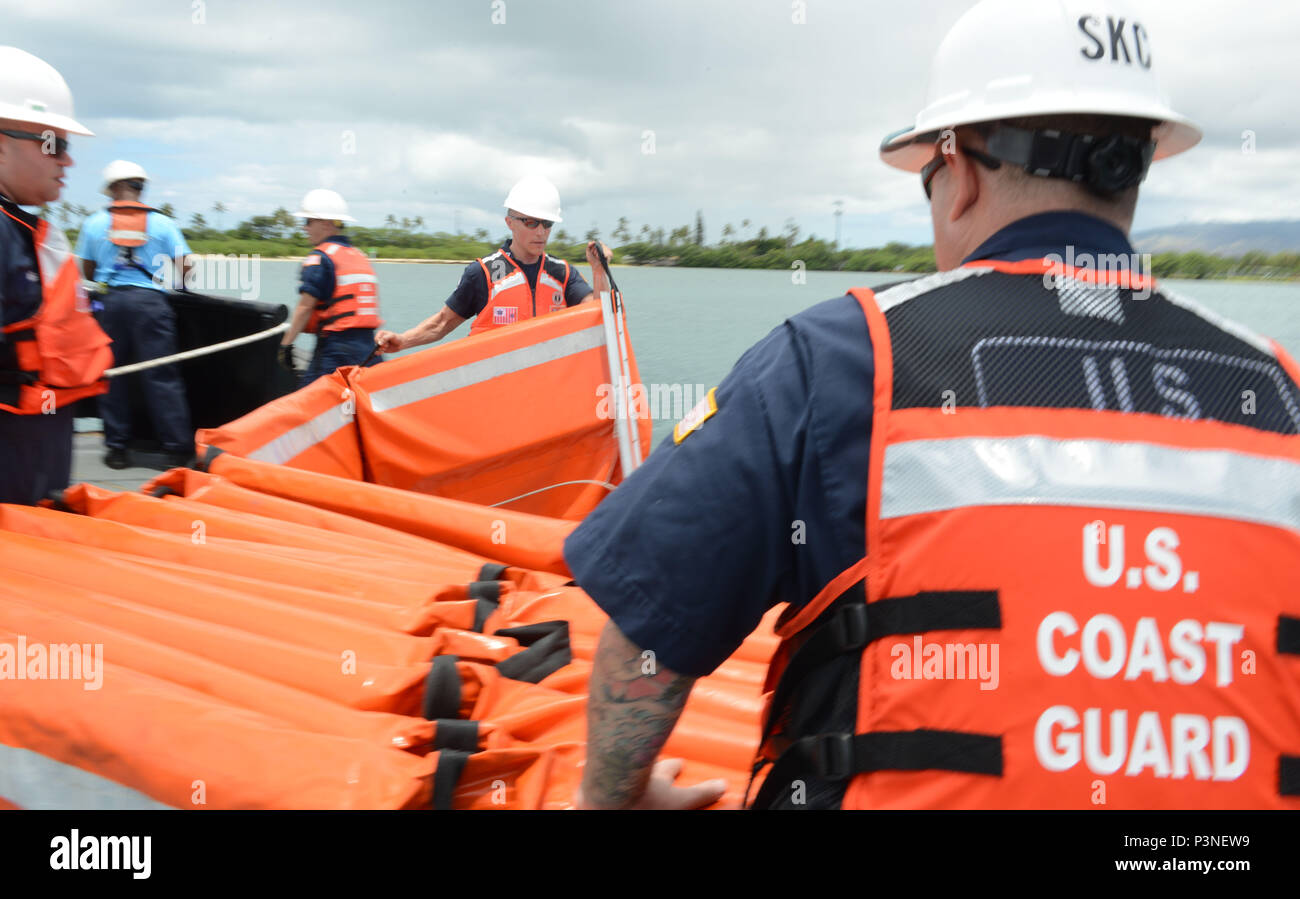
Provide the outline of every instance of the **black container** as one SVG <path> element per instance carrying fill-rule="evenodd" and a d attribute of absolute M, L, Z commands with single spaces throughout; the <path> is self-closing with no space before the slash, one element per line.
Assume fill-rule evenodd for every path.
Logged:
<path fill-rule="evenodd" d="M 276 357 L 282 334 L 274 334 L 255 342 L 179 363 L 190 408 L 192 424 L 195 429 L 220 426 L 296 389 L 296 376 L 279 365 Z M 241 300 L 187 292 L 170 292 L 167 297 L 176 315 L 178 353 L 263 331 L 285 321 L 289 313 L 285 305 Z M 141 387 L 141 373 L 123 375 L 130 387 L 133 437 L 128 444 L 132 449 L 153 450 L 159 446 Z M 92 397 L 77 403 L 75 417 L 98 417 L 97 398 Z"/>

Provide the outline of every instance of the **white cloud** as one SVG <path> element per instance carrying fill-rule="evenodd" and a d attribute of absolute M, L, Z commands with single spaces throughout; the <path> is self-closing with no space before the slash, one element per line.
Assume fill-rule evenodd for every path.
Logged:
<path fill-rule="evenodd" d="M 833 234 L 832 202 L 844 200 L 844 243 L 929 242 L 929 216 L 916 177 L 888 168 L 877 157 L 880 137 L 911 121 L 924 96 L 930 58 L 943 33 L 969 4 L 962 0 L 907 5 L 855 0 L 807 0 L 805 25 L 795 24 L 786 0 L 660 0 L 644 4 L 579 0 L 510 0 L 505 25 L 493 25 L 490 3 L 204 0 L 204 24 L 195 24 L 192 2 L 140 0 L 116 9 L 67 0 L 0 0 L 7 40 L 55 63 L 75 89 L 78 114 L 101 136 L 76 142 L 67 200 L 93 204 L 100 168 L 112 158 L 134 158 L 155 174 L 157 194 L 186 214 L 227 203 L 226 223 L 294 203 L 310 188 L 328 183 L 343 192 L 363 221 L 421 215 L 431 228 L 484 227 L 498 233 L 503 192 L 524 171 L 544 171 L 560 184 L 569 231 L 611 230 L 619 216 L 671 230 L 703 212 L 709 236 L 745 218 L 776 231 L 792 216 L 805 233 Z M 1206 127 L 1202 147 L 1153 168 L 1139 211 L 1140 228 L 1190 220 L 1300 216 L 1300 126 L 1292 110 L 1299 80 L 1300 12 L 1292 3 L 1146 2 L 1143 14 L 1166 87 L 1177 106 Z M 1256 156 L 1239 152 L 1245 130 L 1256 133 Z M 655 154 L 642 153 L 645 131 L 655 134 Z M 355 154 L 343 149 L 347 131 L 355 135 Z"/>

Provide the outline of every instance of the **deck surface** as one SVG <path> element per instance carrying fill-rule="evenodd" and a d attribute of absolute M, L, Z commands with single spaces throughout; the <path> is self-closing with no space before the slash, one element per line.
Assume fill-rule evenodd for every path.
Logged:
<path fill-rule="evenodd" d="M 84 482 L 119 491 L 134 491 L 160 473 L 158 468 L 137 467 L 115 470 L 109 468 L 102 462 L 105 451 L 102 432 L 78 432 L 74 436 L 72 468 L 70 483 L 75 484 Z"/>

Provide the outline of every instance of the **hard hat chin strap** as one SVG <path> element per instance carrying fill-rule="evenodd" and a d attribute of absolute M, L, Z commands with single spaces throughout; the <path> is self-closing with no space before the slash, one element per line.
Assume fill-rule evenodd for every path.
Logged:
<path fill-rule="evenodd" d="M 1090 192 L 1103 197 L 1119 193 L 1140 183 L 1145 177 L 1155 150 L 1155 142 L 1122 135 L 1099 136 L 1047 129 L 1033 131 L 1002 125 L 993 125 L 988 135 L 986 149 L 989 155 L 1021 167 L 1031 175 L 1066 179 L 1084 185 Z"/>

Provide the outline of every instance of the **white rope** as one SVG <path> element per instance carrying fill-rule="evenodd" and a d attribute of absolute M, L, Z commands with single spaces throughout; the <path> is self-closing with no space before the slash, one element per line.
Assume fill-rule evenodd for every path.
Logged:
<path fill-rule="evenodd" d="M 535 494 L 559 487 L 571 485 L 586 484 L 591 484 L 605 487 L 612 492 L 616 486 L 608 482 L 593 480 L 575 480 L 560 483 L 541 488 L 491 505 L 488 507 L 496 507 L 511 503 Z"/>
<path fill-rule="evenodd" d="M 289 329 L 291 322 L 285 321 L 273 327 L 257 333 L 194 349 L 163 357 L 109 369 L 103 373 L 107 377 L 114 377 L 203 356 L 255 342 L 275 334 L 281 333 Z"/>

